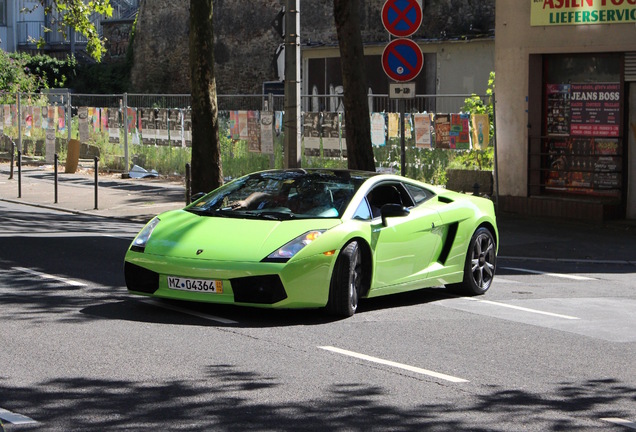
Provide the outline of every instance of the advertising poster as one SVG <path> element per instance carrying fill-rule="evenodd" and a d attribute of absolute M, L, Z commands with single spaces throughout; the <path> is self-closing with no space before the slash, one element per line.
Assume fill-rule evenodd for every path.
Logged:
<path fill-rule="evenodd" d="M 167 109 L 162 108 L 155 111 L 156 117 L 155 116 L 156 132 L 156 145 L 168 146 L 170 144 L 169 137 L 169 117 Z"/>
<path fill-rule="evenodd" d="M 86 143 L 89 139 L 89 132 L 88 107 L 78 107 L 78 118 L 79 140 L 82 143 Z"/>
<path fill-rule="evenodd" d="M 487 114 L 471 114 L 472 132 L 472 147 L 477 150 L 485 150 L 489 145 L 489 132 L 490 128 L 489 119 Z"/>
<path fill-rule="evenodd" d="M 278 136 L 283 132 L 283 111 L 276 111 L 275 114 L 275 124 L 274 129 L 277 137 Z"/>
<path fill-rule="evenodd" d="M 450 144 L 449 138 L 450 132 L 450 116 L 447 114 L 437 114 L 434 119 L 435 141 L 435 148 L 451 149 Z"/>
<path fill-rule="evenodd" d="M 620 120 L 620 83 L 592 83 L 588 84 L 570 84 L 570 103 L 571 115 L 570 134 L 578 136 L 593 136 L 618 137 Z"/>
<path fill-rule="evenodd" d="M 182 146 L 183 138 L 183 124 L 180 109 L 170 109 L 169 112 L 169 138 L 172 146 Z"/>
<path fill-rule="evenodd" d="M 112 143 L 119 143 L 120 138 L 119 121 L 119 110 L 114 109 L 109 110 L 108 124 L 109 142 Z"/>
<path fill-rule="evenodd" d="M 546 84 L 547 108 L 546 125 L 547 135 L 568 135 L 570 131 L 569 119 L 570 120 L 570 84 Z"/>
<path fill-rule="evenodd" d="M 451 124 L 449 134 L 449 144 L 451 149 L 466 150 L 470 148 L 469 121 L 470 117 L 469 114 L 451 114 Z"/>
<path fill-rule="evenodd" d="M 328 157 L 338 157 L 340 153 L 339 124 L 339 114 L 336 112 L 323 112 L 322 139 L 324 155 Z"/>
<path fill-rule="evenodd" d="M 375 112 L 371 114 L 371 141 L 373 146 L 378 147 L 386 145 L 386 137 L 385 133 L 386 123 L 385 116 L 383 113 Z"/>
<path fill-rule="evenodd" d="M 427 113 L 418 113 L 414 114 L 415 140 L 416 147 L 421 148 L 432 148 L 431 137 L 431 116 Z"/>
<path fill-rule="evenodd" d="M 398 113 L 387 113 L 388 121 L 388 139 L 397 138 L 400 136 L 399 128 L 400 118 Z"/>
<path fill-rule="evenodd" d="M 35 107 L 30 107 L 32 111 L 32 115 L 33 121 L 32 125 L 34 129 L 38 129 L 42 128 L 41 113 L 41 107 L 37 106 L 33 106 Z"/>
<path fill-rule="evenodd" d="M 251 152 L 261 153 L 260 134 L 260 126 L 259 111 L 247 111 L 247 123 L 248 137 L 247 141 L 248 145 L 248 150 Z"/>
<path fill-rule="evenodd" d="M 58 106 L 57 109 L 57 116 L 58 122 L 57 127 L 59 132 L 63 134 L 66 132 L 66 115 L 65 108 L 62 106 Z M 117 114 L 117 110 L 112 110 L 114 113 L 116 117 Z"/>
<path fill-rule="evenodd" d="M 321 134 L 320 113 L 316 112 L 306 112 L 303 117 L 303 131 L 305 155 L 310 156 L 319 156 L 320 152 L 320 140 Z"/>
<path fill-rule="evenodd" d="M 239 112 L 238 110 L 238 123 L 239 135 L 239 139 L 244 140 L 248 140 L 249 136 L 248 131 L 248 113 L 249 112 L 240 110 Z"/>
<path fill-rule="evenodd" d="M 141 116 L 142 128 L 142 140 L 143 144 L 150 145 L 154 145 L 156 137 L 155 110 L 151 108 L 152 109 L 148 109 L 138 110 L 140 111 L 139 115 Z"/>
<path fill-rule="evenodd" d="M 267 112 L 263 111 L 265 112 L 261 112 L 260 128 L 261 144 L 261 152 L 265 154 L 274 154 L 274 140 L 273 136 L 274 130 L 274 116 L 273 112 Z"/>

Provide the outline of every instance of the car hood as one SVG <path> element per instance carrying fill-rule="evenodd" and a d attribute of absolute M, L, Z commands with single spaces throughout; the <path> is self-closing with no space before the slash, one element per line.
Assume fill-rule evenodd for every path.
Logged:
<path fill-rule="evenodd" d="M 227 261 L 258 262 L 291 240 L 311 230 L 318 229 L 328 229 L 342 222 L 338 219 L 304 219 L 279 221 L 201 216 L 182 210 L 176 210 L 159 215 L 160 222 L 153 232 L 145 248 L 145 253 L 179 258 Z"/>

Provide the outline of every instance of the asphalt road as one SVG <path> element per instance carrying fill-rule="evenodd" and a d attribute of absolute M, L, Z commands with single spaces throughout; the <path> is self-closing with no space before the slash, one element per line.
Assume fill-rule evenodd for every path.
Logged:
<path fill-rule="evenodd" d="M 362 302 L 355 317 L 338 321 L 318 311 L 276 311 L 156 301 L 127 294 L 122 274 L 124 250 L 142 225 L 88 216 L 74 215 L 0 202 L 0 417 L 7 431 L 144 431 L 167 430 L 210 431 L 551 431 L 623 431 L 636 428 L 636 296 L 633 265 L 604 262 L 499 259 L 496 281 L 486 296 L 475 298 L 454 297 L 440 287 Z"/>

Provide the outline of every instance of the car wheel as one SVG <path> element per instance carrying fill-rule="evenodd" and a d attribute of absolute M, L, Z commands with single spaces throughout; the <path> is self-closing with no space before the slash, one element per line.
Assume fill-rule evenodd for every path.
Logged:
<path fill-rule="evenodd" d="M 483 294 L 489 289 L 494 277 L 496 268 L 496 246 L 494 238 L 491 232 L 487 229 L 482 227 L 477 230 L 472 236 L 466 258 L 465 264 L 463 282 L 456 284 L 451 284 L 447 288 L 454 292 L 467 295 L 479 295 Z"/>
<path fill-rule="evenodd" d="M 341 252 L 337 259 L 334 269 L 330 285 L 329 298 L 327 306 L 328 313 L 344 317 L 350 317 L 357 311 L 362 275 L 362 259 L 360 250 L 357 242 L 353 241 L 347 245 Z"/>

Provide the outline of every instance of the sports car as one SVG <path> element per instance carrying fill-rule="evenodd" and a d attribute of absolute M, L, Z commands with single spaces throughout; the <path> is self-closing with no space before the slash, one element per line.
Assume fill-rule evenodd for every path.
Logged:
<path fill-rule="evenodd" d="M 443 285 L 452 292 L 468 295 L 483 295 L 491 285 L 495 274 L 498 233 L 493 203 L 489 199 L 454 192 L 396 175 L 346 170 L 312 169 L 289 169 L 257 172 L 234 180 L 199 198 L 184 208 L 163 213 L 149 221 L 132 242 L 125 256 L 124 270 L 127 287 L 131 293 L 162 298 L 274 308 L 323 308 L 331 314 L 347 317 L 355 313 L 361 299 Z"/>

